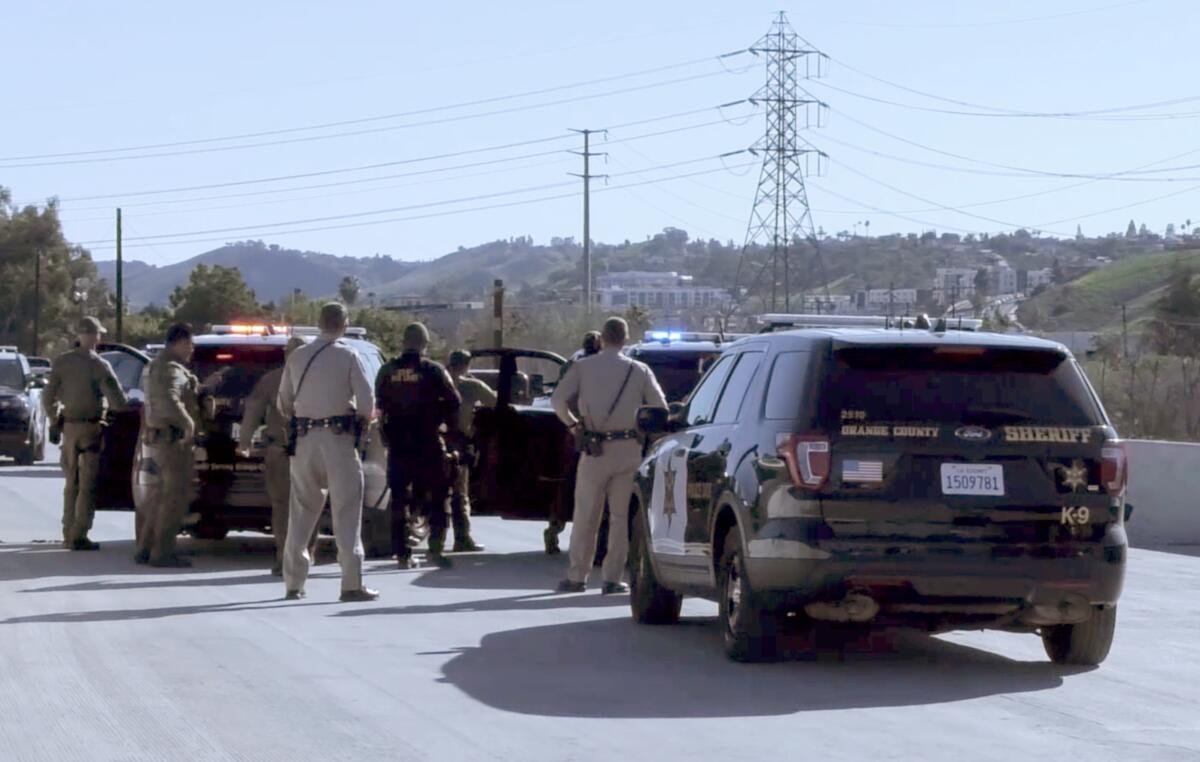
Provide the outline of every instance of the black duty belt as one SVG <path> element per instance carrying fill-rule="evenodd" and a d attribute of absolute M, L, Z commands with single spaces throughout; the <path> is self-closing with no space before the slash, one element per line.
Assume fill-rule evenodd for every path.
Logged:
<path fill-rule="evenodd" d="M 325 418 L 312 418 L 296 417 L 296 431 L 298 436 L 303 436 L 314 430 L 321 429 L 329 429 L 338 434 L 354 433 L 356 429 L 356 415 L 344 415 Z"/>
<path fill-rule="evenodd" d="M 103 420 L 101 417 L 85 418 L 72 418 L 64 417 L 64 422 L 74 424 L 94 424 L 99 423 Z"/>
<path fill-rule="evenodd" d="M 639 436 L 638 430 L 620 430 L 618 431 L 599 432 L 593 431 L 586 431 L 585 436 L 598 440 L 605 441 L 613 441 L 635 439 Z"/>
<path fill-rule="evenodd" d="M 150 445 L 165 443 L 175 443 L 183 440 L 184 432 L 180 429 L 172 426 L 163 428 L 153 427 L 145 427 L 142 434 L 144 443 Z"/>

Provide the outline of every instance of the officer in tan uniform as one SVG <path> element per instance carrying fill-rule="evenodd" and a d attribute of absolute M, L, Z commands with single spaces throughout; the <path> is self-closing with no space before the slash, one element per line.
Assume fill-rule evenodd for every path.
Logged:
<path fill-rule="evenodd" d="M 274 576 L 281 576 L 285 542 L 288 528 L 290 489 L 290 463 L 287 453 L 287 421 L 277 407 L 277 398 L 283 371 L 282 366 L 266 373 L 260 378 L 245 401 L 243 417 L 240 423 L 239 449 L 243 457 L 249 457 L 254 435 L 260 426 L 265 426 L 264 473 L 268 496 L 272 506 L 271 525 L 276 545 L 276 559 L 271 572 Z M 305 345 L 304 339 L 293 337 L 285 345 L 285 362 L 294 350 Z M 310 542 L 310 554 L 314 554 L 314 544 Z"/>
<path fill-rule="evenodd" d="M 457 431 L 451 434 L 451 446 L 458 454 L 458 463 L 451 495 L 451 520 L 455 536 L 453 552 L 478 552 L 484 550 L 484 546 L 477 544 L 470 535 L 470 470 L 474 455 L 471 445 L 474 434 L 474 420 L 477 407 L 494 407 L 497 401 L 497 395 L 487 384 L 469 375 L 471 355 L 467 350 L 456 350 L 450 355 L 447 369 L 461 398 L 458 413 Z"/>
<path fill-rule="evenodd" d="M 606 498 L 609 504 L 611 529 L 608 539 L 608 551 L 603 564 L 603 594 L 629 592 L 622 578 L 626 564 L 628 549 L 627 523 L 634 476 L 641 461 L 642 447 L 636 427 L 637 410 L 644 405 L 666 408 L 667 404 L 657 380 L 647 366 L 623 355 L 621 351 L 628 337 L 628 326 L 623 319 L 614 317 L 607 320 L 602 331 L 603 348 L 598 354 L 580 359 L 572 365 L 554 391 L 551 402 L 557 415 L 580 438 L 582 453 L 577 471 L 573 525 L 570 540 L 568 575 L 557 588 L 561 592 L 583 592 L 594 557 L 598 533 Z M 571 409 L 572 398 L 577 398 L 578 416 Z"/>
<path fill-rule="evenodd" d="M 176 539 L 193 497 L 194 443 L 200 419 L 197 397 L 199 380 L 186 368 L 194 349 L 192 331 L 185 324 L 174 324 L 166 332 L 164 349 L 147 365 L 145 389 L 146 394 L 141 435 L 144 452 L 154 460 L 159 474 L 160 486 L 156 502 L 147 508 L 138 539 L 137 562 L 159 567 L 189 567 L 192 562 L 176 554 Z"/>
<path fill-rule="evenodd" d="M 345 307 L 337 303 L 326 303 L 319 313 L 320 338 L 294 351 L 284 366 L 278 397 L 278 409 L 291 424 L 296 438 L 291 463 L 290 515 L 283 564 L 287 600 L 305 598 L 304 587 L 312 560 L 308 545 L 325 501 L 323 491 L 328 490 L 335 538 L 342 575 L 340 600 L 345 602 L 377 600 L 379 593 L 362 586 L 363 543 L 361 538 L 364 479 L 358 448 L 358 432 L 364 432 L 374 412 L 374 392 L 356 352 L 341 340 L 349 318 Z"/>
<path fill-rule="evenodd" d="M 64 505 L 62 520 L 63 545 L 74 550 L 98 550 L 99 544 L 91 541 L 87 535 L 92 526 L 95 508 L 95 489 L 98 473 L 104 403 L 114 410 L 124 408 L 128 401 L 110 364 L 96 353 L 95 349 L 105 330 L 95 317 L 82 318 L 77 327 L 78 347 L 61 355 L 54 361 L 47 385 L 42 393 L 42 404 L 48 419 L 53 421 L 59 416 L 58 405 L 62 406 L 63 425 L 61 447 L 61 463 L 65 474 Z"/>
<path fill-rule="evenodd" d="M 601 348 L 601 333 L 595 330 L 586 332 L 579 348 L 562 368 L 558 378 L 560 382 L 578 360 L 598 354 Z M 556 555 L 560 553 L 559 536 L 563 531 L 570 516 L 551 515 L 547 528 L 543 533 L 545 552 L 549 555 Z M 578 402 L 577 397 L 572 397 L 567 403 L 573 415 L 578 417 Z"/>

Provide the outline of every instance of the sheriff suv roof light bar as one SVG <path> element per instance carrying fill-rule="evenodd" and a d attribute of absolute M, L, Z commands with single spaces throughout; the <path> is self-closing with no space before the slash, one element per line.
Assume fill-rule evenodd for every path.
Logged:
<path fill-rule="evenodd" d="M 219 324 L 213 326 L 211 333 L 217 335 L 261 336 L 278 335 L 313 336 L 319 335 L 320 331 L 316 326 L 300 326 L 257 324 Z M 367 330 L 362 327 L 353 326 L 346 329 L 345 336 L 352 338 L 361 339 L 367 337 Z"/>
<path fill-rule="evenodd" d="M 759 316 L 759 322 L 764 326 L 762 332 L 769 332 L 797 328 L 872 328 L 925 329 L 937 332 L 944 332 L 948 330 L 969 331 L 978 331 L 982 326 L 982 320 L 971 318 L 940 318 L 933 320 L 924 315 L 913 317 L 896 317 L 857 315 L 827 315 L 770 313 Z"/>
<path fill-rule="evenodd" d="M 676 331 L 670 330 L 646 330 L 643 336 L 644 342 L 657 342 L 666 344 L 672 342 L 710 342 L 718 344 L 726 342 L 730 342 L 743 337 L 745 334 L 725 334 L 717 332 Z"/>

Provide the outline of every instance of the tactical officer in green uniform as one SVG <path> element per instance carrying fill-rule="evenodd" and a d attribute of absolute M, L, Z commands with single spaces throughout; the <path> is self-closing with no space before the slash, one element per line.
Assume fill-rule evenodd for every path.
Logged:
<path fill-rule="evenodd" d="M 239 449 L 244 458 L 249 456 L 255 432 L 265 424 L 264 473 L 268 496 L 272 506 L 271 525 L 276 544 L 276 560 L 271 573 L 275 576 L 282 576 L 282 564 L 288 527 L 290 492 L 290 462 L 287 452 L 287 422 L 277 405 L 277 398 L 283 371 L 283 365 L 264 374 L 255 385 L 245 402 L 243 417 L 240 423 Z M 304 339 L 292 336 L 285 348 L 285 361 L 295 349 L 305 345 Z M 316 531 L 309 545 L 310 555 L 315 558 Z"/>
<path fill-rule="evenodd" d="M 127 401 L 111 365 L 96 353 L 95 349 L 105 331 L 97 319 L 89 316 L 82 319 L 77 326 L 78 347 L 61 355 L 54 361 L 47 385 L 42 394 L 42 404 L 48 419 L 53 421 L 59 416 L 58 405 L 62 405 L 61 463 L 65 474 L 64 505 L 62 524 L 64 546 L 76 550 L 98 550 L 99 544 L 91 541 L 87 535 L 92 526 L 95 508 L 95 487 L 98 474 L 102 422 L 105 400 L 111 410 L 124 408 Z"/>
<path fill-rule="evenodd" d="M 475 457 L 472 441 L 474 434 L 474 420 L 477 407 L 495 407 L 497 400 L 497 394 L 483 382 L 469 375 L 471 355 L 467 350 L 456 350 L 450 354 L 447 368 L 461 399 L 457 414 L 458 420 L 457 431 L 449 432 L 447 436 L 449 446 L 457 455 L 458 462 L 454 476 L 451 495 L 451 521 L 454 532 L 453 552 L 479 552 L 485 549 L 473 540 L 470 533 L 470 469 Z"/>
<path fill-rule="evenodd" d="M 157 504 L 151 505 L 138 540 L 137 562 L 164 567 L 186 567 L 192 564 L 176 554 L 175 541 L 192 498 L 194 462 L 193 448 L 196 429 L 200 418 L 197 400 L 198 380 L 186 367 L 193 354 L 192 332 L 185 324 L 175 324 L 168 329 L 164 348 L 147 367 L 145 407 L 143 413 L 142 442 L 157 466 L 161 484 Z"/>

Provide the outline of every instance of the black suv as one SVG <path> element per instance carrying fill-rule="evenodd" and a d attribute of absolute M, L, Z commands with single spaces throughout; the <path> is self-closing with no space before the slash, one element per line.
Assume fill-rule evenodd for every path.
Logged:
<path fill-rule="evenodd" d="M 754 336 L 730 345 L 682 406 L 675 406 L 667 420 L 642 410 L 643 429 L 663 435 L 650 448 L 638 475 L 631 521 L 632 614 L 639 623 L 676 622 L 683 594 L 718 600 L 726 650 L 735 659 L 771 656 L 782 619 L 801 624 L 822 621 L 919 627 L 934 631 L 988 628 L 1040 633 L 1049 657 L 1058 663 L 1095 664 L 1106 658 L 1113 635 L 1128 549 L 1124 525 L 1125 451 L 1083 371 L 1062 345 L 1032 338 L 956 331 L 810 329 Z"/>
<path fill-rule="evenodd" d="M 41 390 L 45 385 L 45 377 L 33 373 L 27 358 L 13 347 L 0 347 L 0 455 L 14 458 L 19 465 L 31 465 L 35 462 L 43 459 L 47 432 L 46 422 L 41 403 Z"/>
<path fill-rule="evenodd" d="M 196 336 L 191 369 L 199 378 L 202 419 L 195 449 L 197 494 L 192 510 L 197 514 L 191 533 L 205 539 L 221 539 L 231 530 L 269 530 L 271 510 L 263 475 L 262 438 L 256 435 L 249 458 L 237 454 L 238 435 L 246 397 L 263 374 L 283 364 L 288 333 L 263 326 L 215 326 L 213 333 Z M 97 351 L 111 363 L 131 402 L 129 409 L 111 413 L 102 438 L 100 479 L 97 486 L 97 508 L 113 510 L 132 510 L 154 487 L 153 475 L 141 470 L 138 442 L 145 367 L 151 358 L 134 348 L 118 344 L 102 344 Z M 367 520 L 385 509 L 386 485 L 385 451 L 377 436 L 371 436 L 364 465 L 365 497 Z M 374 378 L 383 361 L 380 350 L 357 333 L 344 339 L 358 354 L 368 376 Z M 304 333 L 307 340 L 315 334 L 315 330 Z"/>

